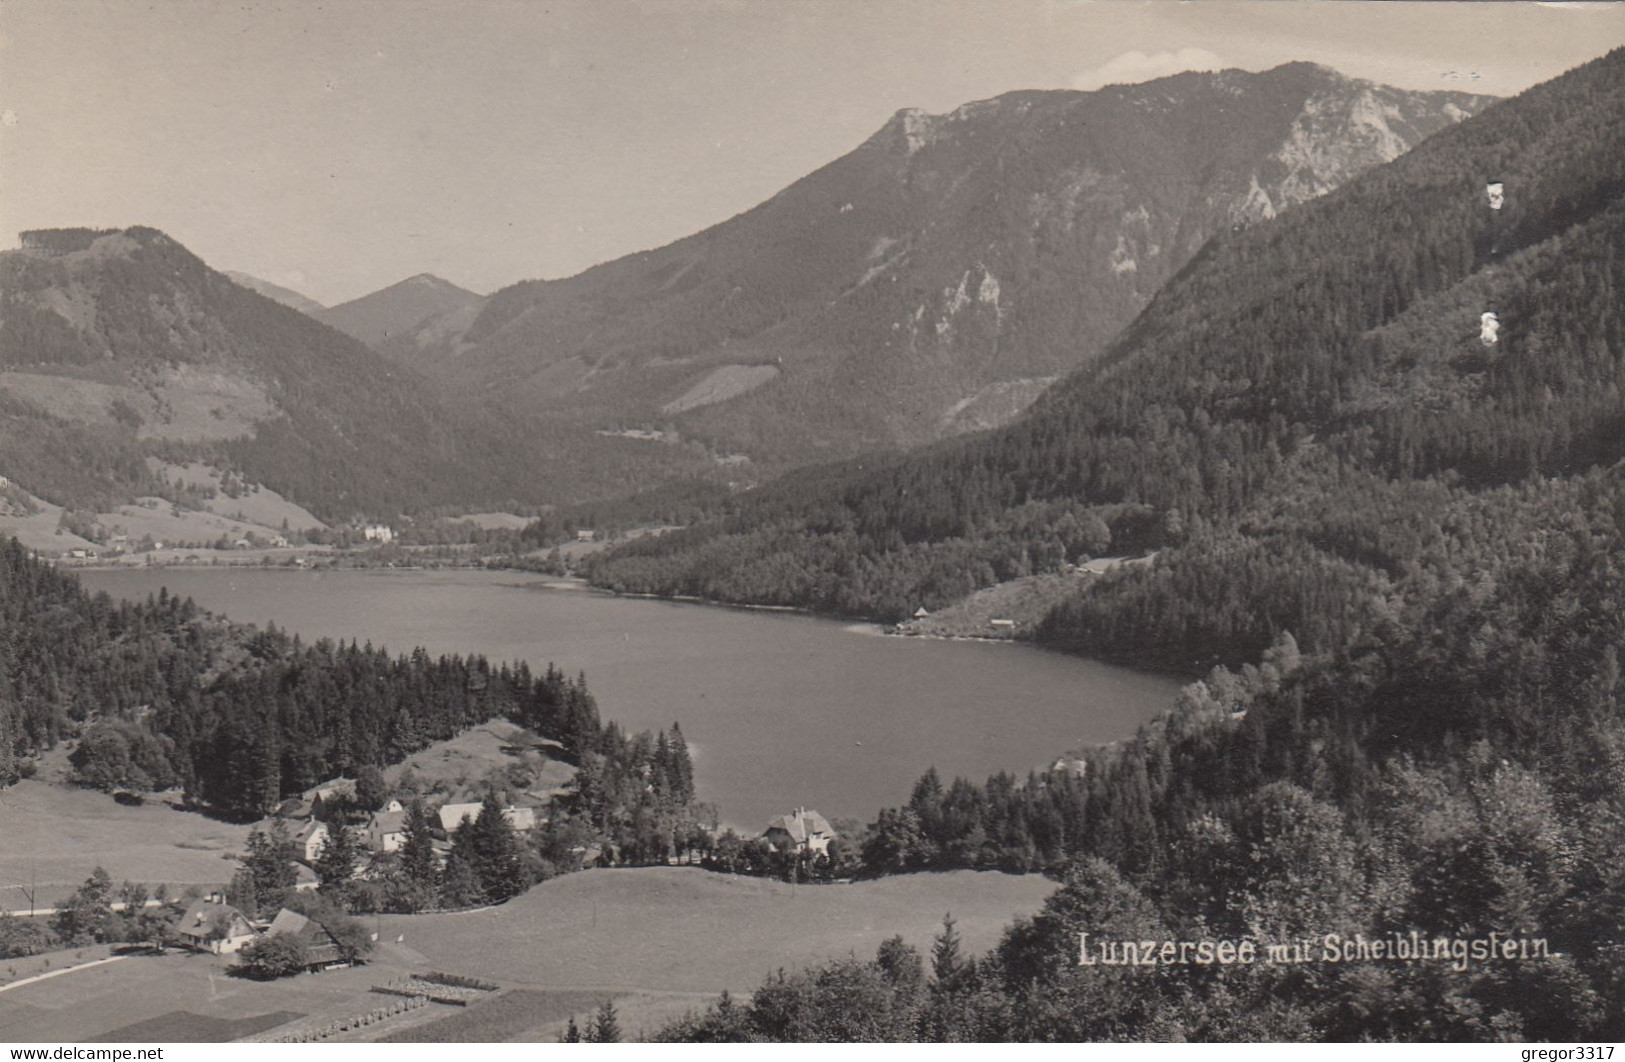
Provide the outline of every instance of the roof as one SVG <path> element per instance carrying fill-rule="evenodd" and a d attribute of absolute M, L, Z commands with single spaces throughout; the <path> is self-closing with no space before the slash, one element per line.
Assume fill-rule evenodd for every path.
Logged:
<path fill-rule="evenodd" d="M 305 790 L 304 795 L 308 798 L 312 798 L 321 793 L 337 791 L 354 791 L 355 780 L 344 777 L 337 777 L 317 784 Z"/>
<path fill-rule="evenodd" d="M 308 962 L 321 963 L 335 961 L 342 957 L 342 951 L 336 939 L 324 925 L 287 908 L 282 908 L 267 929 L 268 934 L 287 933 L 298 938 L 305 945 Z"/>
<path fill-rule="evenodd" d="M 217 919 L 224 914 L 233 925 L 240 920 L 247 927 L 247 920 L 238 909 L 228 904 L 199 899 L 193 902 L 186 910 L 176 928 L 177 933 L 184 936 L 202 939 L 210 936 Z"/>
<path fill-rule="evenodd" d="M 284 932 L 299 935 L 309 923 L 309 919 L 299 913 L 285 908 L 281 908 L 268 927 L 268 933 Z"/>
<path fill-rule="evenodd" d="M 383 833 L 391 833 L 404 832 L 408 814 L 405 810 L 397 811 L 381 811 L 374 813 L 369 821 L 368 828 Z"/>
<path fill-rule="evenodd" d="M 325 834 L 327 830 L 326 824 L 316 820 L 310 820 L 302 825 L 293 835 L 293 841 L 304 842 L 314 836 L 319 832 Z"/>
<path fill-rule="evenodd" d="M 319 882 L 319 878 L 313 870 L 301 862 L 293 861 L 292 865 L 295 870 L 295 886 Z"/>
<path fill-rule="evenodd" d="M 798 843 L 804 843 L 810 835 L 821 834 L 833 837 L 835 833 L 826 818 L 815 810 L 799 809 L 795 812 L 777 817 L 770 821 L 764 833 L 782 831 Z"/>
<path fill-rule="evenodd" d="M 438 814 L 441 827 L 448 831 L 457 829 L 465 816 L 471 819 L 477 818 L 483 806 L 482 801 L 472 803 L 452 803 L 444 805 L 440 808 Z"/>

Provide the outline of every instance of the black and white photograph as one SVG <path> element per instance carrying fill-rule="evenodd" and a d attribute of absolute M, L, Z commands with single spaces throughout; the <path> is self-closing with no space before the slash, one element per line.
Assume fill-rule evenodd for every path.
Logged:
<path fill-rule="evenodd" d="M 1499 1062 L 1625 1062 L 1625 792 L 1625 2 L 1281 0 L 0 0 L 0 1040 L 9 1058 L 169 1062 L 300 1057 L 313 1044 L 801 1043 L 1156 1043 L 1175 1058 L 1237 1042 L 1501 1044 Z"/>

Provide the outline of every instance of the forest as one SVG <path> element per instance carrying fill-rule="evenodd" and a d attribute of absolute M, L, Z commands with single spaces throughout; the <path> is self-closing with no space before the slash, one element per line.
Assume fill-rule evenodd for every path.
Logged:
<path fill-rule="evenodd" d="M 12 538 L 0 543 L 0 786 L 34 773 L 33 756 L 67 738 L 77 738 L 71 759 L 78 782 L 108 791 L 180 788 L 188 800 L 222 817 L 253 821 L 317 782 L 399 762 L 413 752 L 491 719 L 508 719 L 559 745 L 557 756 L 577 767 L 578 791 L 559 804 L 552 834 L 557 845 L 600 844 L 626 862 L 658 861 L 687 840 L 697 822 L 692 771 L 679 731 L 629 735 L 602 720 L 584 676 L 570 677 L 550 666 L 537 675 L 524 663 L 494 665 L 480 656 L 391 655 L 368 645 L 322 640 L 308 646 L 283 632 L 227 622 L 165 592 L 138 605 L 86 592 L 74 576 L 33 558 Z"/>
<path fill-rule="evenodd" d="M 1218 237 L 1096 364 L 1061 384 L 1018 426 L 914 456 L 787 481 L 686 532 L 621 547 L 598 562 L 595 579 L 728 598 L 761 549 L 784 597 L 812 595 L 825 571 L 886 572 L 885 591 L 848 605 L 875 616 L 931 594 L 931 559 L 998 543 L 989 531 L 1029 505 L 1146 506 L 1137 547 L 1161 549 L 1154 564 L 1098 576 L 1052 613 L 1036 636 L 1046 645 L 1197 674 L 1174 709 L 1123 743 L 1077 751 L 1063 770 L 948 781 L 927 770 L 904 806 L 882 810 L 862 843 L 863 874 L 964 867 L 1050 871 L 1064 882 L 1036 916 L 1016 920 L 989 954 L 962 956 L 948 926 L 930 963 L 898 940 L 876 954 L 770 976 L 749 1000 L 723 999 L 660 1033 L 682 1040 L 1530 1040 L 1625 1037 L 1625 715 L 1620 660 L 1625 641 L 1625 313 L 1618 283 L 1625 260 L 1625 52 L 1617 52 L 1444 132 L 1401 159 L 1275 221 Z M 1129 967 L 1079 964 L 1083 933 L 1095 940 L 1348 940 L 1545 940 L 1545 958 L 1332 963 L 1314 946 L 1303 960 Z M 1486 208 L 1482 187 L 1496 178 L 1518 193 L 1501 213 Z M 1506 325 L 1494 345 L 1481 342 L 1476 324 L 1486 306 Z"/>
<path fill-rule="evenodd" d="M 990 582 L 1104 555 L 1166 550 L 1152 569 L 1094 582 L 1050 624 L 1049 643 L 1191 672 L 1254 661 L 1280 629 L 1292 628 L 1306 650 L 1332 649 L 1374 587 L 1399 572 L 1431 532 L 1412 502 L 1437 509 L 1453 491 L 1475 492 L 1607 466 L 1625 456 L 1625 391 L 1618 278 L 1625 249 L 1625 205 L 1620 202 L 1622 58 L 1618 52 L 1437 134 L 1407 155 L 1277 219 L 1217 235 L 1104 354 L 1055 386 L 1015 425 L 915 452 L 802 471 L 712 505 L 712 517 L 677 533 L 639 539 L 593 559 L 588 576 L 604 588 L 742 602 L 784 604 L 890 621 L 943 604 Z M 1492 305 L 1504 327 L 1495 346 L 1479 341 L 1479 313 Z M 1064 534 L 1058 515 L 1108 527 L 1109 536 Z M 1487 180 L 1510 190 L 1503 210 L 1486 206 Z M 1105 612 L 1127 626 L 1114 633 L 1084 620 Z M 1158 604 L 1196 588 L 1199 599 Z"/>

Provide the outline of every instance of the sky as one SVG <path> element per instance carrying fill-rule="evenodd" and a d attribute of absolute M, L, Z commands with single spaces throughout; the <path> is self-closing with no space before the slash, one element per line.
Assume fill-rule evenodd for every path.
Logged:
<path fill-rule="evenodd" d="M 1512 94 L 1625 44 L 1625 3 L 1376 3 L 1363 0 L 270 0 L 0 0 L 0 246 L 15 246 L 16 232 L 39 227 L 149 225 L 166 231 L 217 268 L 245 271 L 334 305 L 424 271 L 484 293 L 525 278 L 569 276 L 595 263 L 664 244 L 744 211 L 864 141 L 904 106 L 937 112 L 1013 90 L 1143 81 L 1188 69 L 1263 69 L 1301 59 L 1400 87 Z"/>

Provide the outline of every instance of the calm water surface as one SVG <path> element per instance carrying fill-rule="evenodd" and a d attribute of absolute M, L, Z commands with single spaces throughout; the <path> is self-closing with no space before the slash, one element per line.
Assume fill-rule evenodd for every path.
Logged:
<path fill-rule="evenodd" d="M 885 637 L 872 628 L 798 615 L 616 597 L 522 573 L 475 571 L 287 571 L 244 569 L 180 570 L 155 568 L 83 572 L 87 587 L 139 600 L 163 586 L 233 620 L 275 624 L 306 638 L 359 639 L 401 654 L 420 644 L 433 653 L 482 653 L 494 661 L 524 659 L 536 670 L 552 661 L 569 673 L 584 670 L 603 716 L 632 731 L 680 723 L 694 755 L 701 797 L 717 803 L 724 822 L 750 828 L 799 805 L 869 821 L 880 807 L 905 801 L 915 779 L 928 767 L 978 780 L 1001 769 L 1019 772 L 1047 763 L 1073 743 L 1116 740 L 1173 702 L 1177 681 L 1022 646 Z"/>

